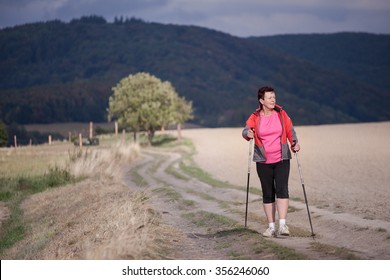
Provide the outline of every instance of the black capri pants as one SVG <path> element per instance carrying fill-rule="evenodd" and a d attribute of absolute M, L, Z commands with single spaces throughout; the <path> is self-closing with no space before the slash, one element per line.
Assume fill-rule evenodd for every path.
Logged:
<path fill-rule="evenodd" d="M 284 160 L 279 162 L 270 164 L 258 163 L 257 161 L 256 165 L 257 173 L 260 179 L 263 196 L 263 203 L 275 203 L 275 197 L 280 198 L 289 198 L 288 185 L 289 176 L 290 168 L 290 160 Z"/>

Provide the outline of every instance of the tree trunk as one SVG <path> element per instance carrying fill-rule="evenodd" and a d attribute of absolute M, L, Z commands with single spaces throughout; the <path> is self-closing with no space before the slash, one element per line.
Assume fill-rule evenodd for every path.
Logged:
<path fill-rule="evenodd" d="M 147 134 L 148 136 L 148 140 L 150 147 L 152 144 L 152 140 L 154 136 L 155 132 L 154 130 L 148 130 Z"/>

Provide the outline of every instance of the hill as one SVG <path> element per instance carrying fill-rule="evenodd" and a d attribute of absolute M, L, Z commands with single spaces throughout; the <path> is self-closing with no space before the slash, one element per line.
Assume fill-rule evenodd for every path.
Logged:
<path fill-rule="evenodd" d="M 258 38 L 239 38 L 221 32 L 199 27 L 148 23 L 138 19 L 116 20 L 111 24 L 98 15 L 73 20 L 68 23 L 56 21 L 29 24 L 0 30 L 0 119 L 7 123 L 15 122 L 20 124 L 80 121 L 105 122 L 108 98 L 112 93 L 111 88 L 125 76 L 142 71 L 148 72 L 164 80 L 169 80 L 181 96 L 193 101 L 195 112 L 194 123 L 205 126 L 242 126 L 249 114 L 257 107 L 256 92 L 258 87 L 266 84 L 276 87 L 278 99 L 297 124 L 312 124 L 377 121 L 390 120 L 389 99 L 390 87 L 387 82 L 389 62 L 389 35 L 377 35 L 375 45 L 370 47 L 364 40 L 369 34 L 349 33 L 335 34 L 329 37 L 335 46 L 341 38 L 353 38 L 354 44 L 343 44 L 337 56 L 330 56 L 336 52 L 322 45 L 321 40 L 312 44 L 313 52 L 298 53 L 301 43 L 289 43 L 295 35 Z M 349 55 L 353 49 L 355 54 L 370 54 L 370 59 L 358 61 L 358 68 Z M 328 51 L 319 59 L 315 58 L 316 48 Z M 372 73 L 373 61 L 381 61 Z M 318 37 L 327 35 L 306 35 Z M 376 77 L 370 84 L 370 77 Z"/>
<path fill-rule="evenodd" d="M 386 78 L 390 76 L 390 53 L 389 49 L 390 43 L 390 36 L 384 35 L 361 33 L 337 33 L 335 34 L 286 35 L 255 37 L 249 38 L 252 40 L 282 52 L 311 62 L 330 71 L 336 71 L 339 73 L 375 86 L 381 89 L 389 91 L 390 85 L 390 79 Z"/>

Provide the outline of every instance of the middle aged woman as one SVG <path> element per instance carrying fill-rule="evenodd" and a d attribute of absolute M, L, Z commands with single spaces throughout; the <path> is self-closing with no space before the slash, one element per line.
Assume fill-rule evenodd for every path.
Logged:
<path fill-rule="evenodd" d="M 288 182 L 289 178 L 291 153 L 287 140 L 290 142 L 292 152 L 298 152 L 300 148 L 296 134 L 291 120 L 282 107 L 276 104 L 276 97 L 275 90 L 271 87 L 261 87 L 258 91 L 258 97 L 259 107 L 248 119 L 242 133 L 243 137 L 247 140 L 254 138 L 255 142 L 253 159 L 256 163 L 257 173 L 260 179 L 263 196 L 263 208 L 267 218 L 268 227 L 262 236 L 269 237 L 276 236 L 275 221 L 276 212 L 278 212 L 279 220 L 279 225 L 278 234 L 284 236 L 289 236 L 290 234 L 286 221 L 289 202 Z"/>

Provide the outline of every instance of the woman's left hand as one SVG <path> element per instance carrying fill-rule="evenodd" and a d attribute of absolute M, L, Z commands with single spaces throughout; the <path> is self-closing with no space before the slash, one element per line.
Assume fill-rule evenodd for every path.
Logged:
<path fill-rule="evenodd" d="M 292 148 L 293 152 L 296 153 L 294 152 L 299 152 L 300 148 L 300 146 L 297 142 Z"/>

